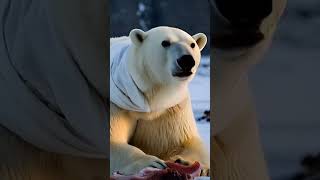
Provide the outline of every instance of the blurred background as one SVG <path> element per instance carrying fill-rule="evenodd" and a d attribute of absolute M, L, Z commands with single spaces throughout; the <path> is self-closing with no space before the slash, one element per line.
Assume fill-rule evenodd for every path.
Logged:
<path fill-rule="evenodd" d="M 110 32 L 111 37 L 116 37 L 121 36 L 128 35 L 130 31 L 135 28 L 139 28 L 145 30 L 158 26 L 172 26 L 177 27 L 183 30 L 192 35 L 201 32 L 205 33 L 209 38 L 210 26 L 210 11 L 209 4 L 208 0 L 200 0 L 196 1 L 190 0 L 143 0 L 111 0 Z M 208 54 L 209 45 L 205 47 L 204 54 Z"/>
<path fill-rule="evenodd" d="M 288 0 L 287 8 L 276 33 L 273 44 L 261 64 L 254 68 L 250 75 L 252 88 L 256 102 L 259 119 L 260 120 L 262 140 L 270 172 L 273 180 L 320 180 L 320 155 L 316 155 L 320 152 L 320 35 L 320 0 Z"/>
<path fill-rule="evenodd" d="M 135 28 L 143 29 L 145 31 L 158 26 L 169 26 L 176 27 L 185 31 L 191 35 L 201 32 L 206 34 L 208 40 L 207 44 L 202 53 L 201 63 L 194 78 L 189 85 L 193 110 L 199 131 L 201 136 L 205 142 L 208 149 L 210 152 L 210 120 L 209 116 L 210 108 L 210 59 L 209 55 L 210 33 L 210 8 L 208 0 L 200 0 L 198 1 L 188 0 L 130 0 L 132 1 L 125 0 L 111 0 L 110 31 L 110 37 L 128 36 L 130 31 Z"/>

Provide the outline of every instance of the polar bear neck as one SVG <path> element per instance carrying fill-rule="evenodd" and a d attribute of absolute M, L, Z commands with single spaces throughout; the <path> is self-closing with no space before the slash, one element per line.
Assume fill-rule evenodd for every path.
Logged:
<path fill-rule="evenodd" d="M 188 94 L 188 91 L 187 84 L 182 84 L 179 86 L 168 86 L 164 87 L 163 85 L 156 86 L 154 87 L 150 90 L 144 93 L 147 98 L 149 103 L 152 110 L 165 110 L 175 106 L 180 103 L 187 98 Z"/>
<path fill-rule="evenodd" d="M 132 56 L 130 52 L 133 50 L 130 40 L 129 40 L 111 44 L 110 51 L 110 101 L 122 109 L 139 112 L 156 112 L 165 110 L 178 104 L 184 99 L 187 92 L 187 86 L 182 85 L 178 87 L 168 86 L 165 87 L 160 85 L 150 84 L 150 80 L 148 86 L 146 86 L 146 81 L 145 76 L 139 75 L 140 73 L 134 72 L 131 70 L 135 68 L 129 68 L 129 66 L 133 66 L 138 63 L 130 64 L 130 60 L 135 58 L 127 58 Z M 138 69 L 135 71 L 139 71 Z"/>
<path fill-rule="evenodd" d="M 146 99 L 143 94 L 137 86 L 133 80 L 131 76 L 128 71 L 127 60 L 127 53 L 130 46 L 130 41 L 126 40 L 127 41 L 122 41 L 111 44 L 110 49 L 110 101 L 119 107 L 127 110 L 141 112 L 150 112 L 151 110 L 149 105 Z"/>
<path fill-rule="evenodd" d="M 129 73 L 137 86 L 141 91 L 144 95 L 147 101 L 152 112 L 159 112 L 170 108 L 182 102 L 188 95 L 188 82 L 182 83 L 183 82 L 171 84 L 169 83 L 163 84 L 163 82 L 159 82 L 153 79 L 151 73 L 147 71 L 148 69 L 143 63 L 143 57 L 135 56 L 138 53 L 135 53 L 136 49 L 133 45 L 128 48 L 129 57 L 133 57 L 128 60 L 128 69 Z"/>

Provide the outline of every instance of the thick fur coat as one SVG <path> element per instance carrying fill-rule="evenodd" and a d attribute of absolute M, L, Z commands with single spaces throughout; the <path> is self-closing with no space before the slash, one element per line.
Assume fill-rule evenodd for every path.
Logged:
<path fill-rule="evenodd" d="M 191 36 L 179 29 L 168 27 L 158 27 L 145 32 L 136 29 L 131 31 L 129 37 L 114 38 L 110 40 L 111 46 L 115 43 L 129 38 L 132 42 L 127 56 L 128 60 L 128 69 L 133 78 L 149 103 L 152 112 L 137 112 L 118 107 L 115 103 L 111 103 L 110 134 L 110 151 L 111 160 L 110 165 L 111 173 L 117 171 L 127 174 L 131 174 L 136 173 L 142 169 L 148 167 L 165 168 L 164 161 L 174 161 L 179 159 L 183 161 L 192 163 L 196 160 L 202 164 L 204 173 L 208 173 L 209 167 L 209 157 L 201 140 L 197 130 L 187 87 L 188 83 L 192 78 L 200 61 L 200 52 L 206 44 L 206 39 L 205 35 L 201 33 Z M 176 59 L 186 54 L 191 55 L 195 61 L 195 65 L 192 69 L 192 75 L 182 78 L 177 78 L 172 75 L 176 70 Z M 164 47 L 162 41 L 169 41 L 170 45 Z M 193 42 L 195 46 L 190 47 Z"/>

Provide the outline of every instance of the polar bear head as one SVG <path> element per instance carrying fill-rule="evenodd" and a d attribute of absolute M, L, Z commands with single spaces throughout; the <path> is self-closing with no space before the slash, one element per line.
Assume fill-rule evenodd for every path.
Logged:
<path fill-rule="evenodd" d="M 230 124 L 232 120 L 241 117 L 241 114 L 249 107 L 242 104 L 249 102 L 250 98 L 247 97 L 248 88 L 248 75 L 251 68 L 261 60 L 265 52 L 269 47 L 278 22 L 286 6 L 287 0 L 268 0 L 254 1 L 246 0 L 242 1 L 222 0 L 211 0 L 212 10 L 211 17 L 212 19 L 211 24 L 212 28 L 211 37 L 211 48 L 212 58 L 215 59 L 214 68 L 216 70 L 214 76 L 215 96 L 220 98 L 219 102 L 220 113 L 215 113 L 220 116 L 214 119 L 221 119 L 215 124 L 213 132 L 218 133 Z"/>
<path fill-rule="evenodd" d="M 134 29 L 130 32 L 129 36 L 134 47 L 132 52 L 135 57 L 131 62 L 130 66 L 135 73 L 139 74 L 150 87 L 151 84 L 164 85 L 182 83 L 191 80 L 195 73 L 200 62 L 201 55 L 200 53 L 206 44 L 207 38 L 204 33 L 199 33 L 192 36 L 185 32 L 177 28 L 167 27 L 163 26 L 161 27 L 157 27 L 145 32 L 139 29 Z"/>
<path fill-rule="evenodd" d="M 127 56 L 128 60 L 128 70 L 137 87 L 143 92 L 149 103 L 151 110 L 154 111 L 164 110 L 177 104 L 187 97 L 188 91 L 188 83 L 195 74 L 199 65 L 201 57 L 201 51 L 207 43 L 207 38 L 204 33 L 199 33 L 192 36 L 185 32 L 177 28 L 163 26 L 157 27 L 145 32 L 139 29 L 133 29 L 129 35 L 131 42 L 130 48 Z"/>

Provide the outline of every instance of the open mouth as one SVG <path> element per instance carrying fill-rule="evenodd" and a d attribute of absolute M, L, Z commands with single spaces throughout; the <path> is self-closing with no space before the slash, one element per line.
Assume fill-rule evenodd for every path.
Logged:
<path fill-rule="evenodd" d="M 182 78 L 187 77 L 193 74 L 191 71 L 179 71 L 181 72 L 177 72 L 173 73 L 173 76 Z"/>
<path fill-rule="evenodd" d="M 255 45 L 264 39 L 264 34 L 259 31 L 252 32 L 248 31 L 242 31 L 244 32 L 239 32 L 221 33 L 217 33 L 212 35 L 212 46 L 213 48 L 224 49 L 231 49 L 242 48 L 251 47 Z"/>

